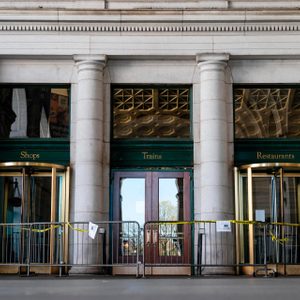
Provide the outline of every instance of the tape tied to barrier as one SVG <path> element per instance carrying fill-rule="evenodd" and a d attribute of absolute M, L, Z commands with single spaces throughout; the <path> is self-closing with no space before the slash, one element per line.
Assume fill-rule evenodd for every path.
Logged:
<path fill-rule="evenodd" d="M 294 223 L 274 222 L 265 222 L 250 220 L 221 220 L 224 221 L 229 222 L 233 224 L 248 225 L 258 225 L 263 226 L 270 225 L 279 226 L 296 227 L 300 227 L 300 223 Z M 161 221 L 155 222 L 157 221 L 151 221 L 145 224 L 165 225 L 185 225 L 185 224 L 189 225 L 210 223 L 214 224 L 221 221 L 219 220 L 201 220 L 199 221 L 196 220 L 192 221 Z"/>
<path fill-rule="evenodd" d="M 43 233 L 49 231 L 53 229 L 59 228 L 62 226 L 58 225 L 50 225 L 52 226 L 42 229 L 38 229 L 32 228 L 31 230 L 32 232 Z"/>
<path fill-rule="evenodd" d="M 40 229 L 29 227 L 21 227 L 21 230 L 25 231 L 29 231 L 39 233 L 43 233 L 49 231 L 53 229 L 56 229 L 61 227 L 61 225 L 49 225 L 51 226 L 41 229 Z"/>
<path fill-rule="evenodd" d="M 26 231 L 30 231 L 38 233 L 43 233 L 49 231 L 53 229 L 62 228 L 62 225 L 50 225 L 50 226 L 46 228 L 40 229 L 29 227 L 21 227 L 21 230 Z M 67 223 L 68 227 L 75 231 L 79 232 L 83 232 L 84 233 L 89 232 L 89 230 L 73 227 L 68 221 Z"/>
<path fill-rule="evenodd" d="M 67 223 L 68 227 L 69 227 L 73 230 L 79 232 L 85 232 L 83 233 L 89 232 L 89 230 L 78 228 L 73 227 L 68 221 Z"/>
<path fill-rule="evenodd" d="M 250 220 L 228 220 L 224 221 L 210 220 L 206 220 L 204 221 L 169 221 L 163 222 L 165 221 L 154 223 L 156 222 L 150 222 L 147 224 L 164 225 L 183 225 L 187 224 L 191 225 L 200 224 L 216 224 L 216 226 L 218 226 L 218 222 L 223 222 L 241 225 L 256 225 L 261 228 L 268 226 L 275 226 L 284 227 L 282 226 L 291 227 L 300 227 L 300 223 L 295 223 L 273 222 L 265 222 Z M 288 242 L 289 242 L 289 238 L 281 238 L 274 234 L 270 228 L 268 232 L 272 242 L 276 242 L 282 245 L 283 245 Z M 227 232 L 231 232 L 231 229 L 227 230 L 224 229 L 220 230 L 217 229 L 217 231 Z"/>
<path fill-rule="evenodd" d="M 53 229 L 56 229 L 62 227 L 62 225 L 51 225 L 48 227 L 43 229 L 39 229 L 28 227 L 22 227 L 21 230 L 28 231 L 36 232 L 39 233 L 43 233 L 49 231 Z M 72 229 L 74 231 L 86 233 L 90 231 L 89 230 L 78 228 L 77 228 L 73 226 L 68 222 L 66 223 L 68 226 L 68 227 Z"/>
<path fill-rule="evenodd" d="M 269 233 L 273 242 L 277 242 L 281 244 L 282 245 L 290 240 L 287 238 L 279 238 L 274 234 L 270 231 L 269 232 Z"/>
<path fill-rule="evenodd" d="M 161 221 L 157 222 L 153 221 L 145 224 L 158 226 L 165 225 L 185 225 L 208 224 L 217 224 L 217 222 L 226 222 L 234 224 L 243 225 L 257 225 L 261 227 L 270 225 L 273 226 L 279 226 L 284 227 L 282 226 L 293 227 L 300 227 L 299 223 L 272 222 L 265 222 L 250 220 L 226 220 L 222 221 L 216 220 L 196 220 L 192 221 Z M 42 229 L 38 229 L 30 227 L 21 227 L 21 230 L 34 232 L 39 233 L 43 233 L 49 231 L 53 229 L 62 228 L 63 223 L 59 225 L 50 225 L 49 227 Z M 269 229 L 268 231 L 272 241 L 274 242 L 285 243 L 290 240 L 287 238 L 279 238 Z M 71 230 L 84 233 L 88 233 L 90 230 L 74 227 L 69 221 L 65 223 Z"/>

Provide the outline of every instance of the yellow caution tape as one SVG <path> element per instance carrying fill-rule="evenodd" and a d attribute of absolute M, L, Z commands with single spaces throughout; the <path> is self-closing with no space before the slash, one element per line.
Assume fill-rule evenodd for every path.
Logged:
<path fill-rule="evenodd" d="M 272 222 L 268 224 L 274 225 L 285 226 L 296 227 L 300 227 L 300 224 L 298 223 L 292 223 L 276 222 Z"/>
<path fill-rule="evenodd" d="M 43 229 L 37 229 L 30 227 L 21 227 L 20 229 L 24 231 L 30 231 L 40 233 L 46 232 L 52 229 L 55 229 L 61 227 L 60 225 L 49 225 L 51 226 Z"/>
<path fill-rule="evenodd" d="M 21 230 L 28 231 L 32 230 L 30 231 L 40 233 L 46 232 L 52 229 L 56 229 L 57 228 L 62 227 L 62 225 L 49 225 L 51 226 L 43 229 L 37 229 L 29 227 L 21 227 Z M 72 230 L 79 232 L 88 232 L 88 230 L 77 228 L 73 227 L 68 221 L 67 224 Z"/>
<path fill-rule="evenodd" d="M 294 223 L 274 222 L 265 222 L 250 220 L 223 220 L 221 221 L 226 221 L 234 224 L 249 225 L 272 225 L 296 227 L 300 227 L 300 223 Z M 192 224 L 211 223 L 216 223 L 219 221 L 215 220 L 202 220 L 198 221 L 197 220 L 193 221 L 162 221 L 154 222 L 156 221 L 151 222 L 151 221 L 147 224 L 165 225 L 163 224 L 174 225 L 183 225 L 187 224 L 192 225 Z"/>
<path fill-rule="evenodd" d="M 37 229 L 29 227 L 21 227 L 21 230 L 28 231 L 32 230 L 31 231 L 33 232 L 42 233 L 52 230 L 53 229 L 55 229 L 63 226 L 61 225 L 49 225 L 51 226 L 43 229 Z M 80 232 L 88 232 L 88 230 L 77 228 L 73 227 L 68 221 L 67 224 L 72 230 Z"/>
<path fill-rule="evenodd" d="M 189 225 L 205 223 L 216 223 L 219 221 L 215 220 L 204 220 L 198 221 L 194 220 L 196 221 L 165 221 L 154 222 L 156 221 L 150 222 L 147 224 L 165 225 L 163 224 L 174 225 L 183 225 L 187 224 Z M 225 221 L 236 224 L 266 224 L 264 223 L 255 221 L 241 220 L 223 220 Z"/>
<path fill-rule="evenodd" d="M 32 232 L 36 232 L 41 233 L 46 232 L 52 229 L 55 229 L 61 227 L 60 225 L 51 225 L 51 226 L 44 229 L 32 229 Z"/>
<path fill-rule="evenodd" d="M 278 242 L 282 245 L 286 242 L 290 241 L 289 240 L 288 238 L 279 238 L 270 231 L 269 232 L 271 236 L 273 242 L 274 241 Z"/>
<path fill-rule="evenodd" d="M 281 226 L 296 227 L 300 227 L 300 223 L 295 223 L 273 222 L 264 222 L 249 220 L 223 220 L 221 221 L 226 221 L 232 223 L 232 224 L 251 225 L 256 225 L 260 226 L 267 225 Z M 167 221 L 149 222 L 148 225 L 187 225 L 202 224 L 209 223 L 213 224 L 219 222 L 216 220 L 196 220 L 192 221 Z M 42 229 L 33 229 L 29 227 L 21 227 L 21 230 L 31 230 L 32 232 L 36 232 L 41 233 L 46 232 L 52 229 L 56 229 L 57 228 L 62 227 L 62 225 L 50 225 L 49 227 Z M 66 222 L 67 226 L 73 230 L 78 232 L 82 232 L 85 233 L 89 230 L 74 227 L 69 223 L 71 222 Z M 288 238 L 279 239 L 270 231 L 269 231 L 272 238 L 272 241 L 276 241 L 282 243 L 287 242 Z"/>
<path fill-rule="evenodd" d="M 67 224 L 72 230 L 80 232 L 88 232 L 88 230 L 78 228 L 74 228 L 68 221 Z"/>

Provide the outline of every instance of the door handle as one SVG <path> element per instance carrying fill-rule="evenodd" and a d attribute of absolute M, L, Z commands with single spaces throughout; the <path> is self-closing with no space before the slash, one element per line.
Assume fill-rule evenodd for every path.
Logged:
<path fill-rule="evenodd" d="M 148 246 L 151 242 L 151 231 L 152 230 L 148 229 L 146 231 L 146 243 Z"/>
<path fill-rule="evenodd" d="M 153 230 L 153 237 L 152 241 L 153 239 L 153 244 L 157 244 L 158 234 L 158 230 Z"/>

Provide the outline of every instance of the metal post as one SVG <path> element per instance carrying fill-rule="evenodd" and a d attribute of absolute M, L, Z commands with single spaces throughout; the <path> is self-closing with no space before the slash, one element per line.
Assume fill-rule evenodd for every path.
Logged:
<path fill-rule="evenodd" d="M 30 224 L 29 227 L 28 236 L 29 234 L 28 240 L 27 257 L 26 261 L 27 265 L 26 267 L 27 269 L 27 277 L 31 276 L 30 275 L 30 264 L 31 248 L 31 238 L 32 228 L 32 224 Z"/>
<path fill-rule="evenodd" d="M 62 237 L 63 231 L 62 224 L 60 224 L 58 229 L 59 245 L 59 277 L 63 276 L 62 275 L 62 269 L 64 262 L 62 258 L 63 256 L 63 246 L 62 241 L 63 241 Z"/>
<path fill-rule="evenodd" d="M 143 273 L 142 275 L 144 279 L 145 277 L 145 250 L 147 245 L 146 244 L 146 229 L 147 223 L 145 223 L 143 227 L 144 232 L 143 237 L 144 237 L 143 242 Z"/>
<path fill-rule="evenodd" d="M 197 275 L 201 275 L 202 273 L 202 245 L 203 237 L 203 233 L 199 233 L 198 231 L 198 237 L 197 254 L 197 262 L 198 266 L 197 271 Z"/>
<path fill-rule="evenodd" d="M 139 259 L 139 251 L 140 235 L 141 235 L 140 228 L 139 224 L 135 224 L 138 226 L 137 230 L 138 228 L 137 232 L 138 230 L 137 243 L 137 251 L 136 255 L 137 257 L 136 256 L 137 269 L 136 276 L 138 279 L 139 275 L 139 262 L 140 264 Z"/>
<path fill-rule="evenodd" d="M 102 251 L 103 255 L 102 256 L 102 264 L 105 265 L 106 265 L 106 258 L 107 260 L 106 255 L 106 231 L 105 227 L 102 234 L 101 232 L 102 240 Z"/>
<path fill-rule="evenodd" d="M 264 265 L 265 273 L 265 277 L 268 277 L 268 273 L 267 260 L 267 252 L 266 241 L 267 243 L 266 238 L 266 226 L 268 225 L 264 224 L 263 227 L 264 225 L 264 232 L 263 230 L 264 234 Z"/>

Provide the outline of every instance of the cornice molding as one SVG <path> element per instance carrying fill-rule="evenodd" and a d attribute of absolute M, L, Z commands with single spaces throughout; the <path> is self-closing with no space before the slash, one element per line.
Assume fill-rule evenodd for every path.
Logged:
<path fill-rule="evenodd" d="M 5 31 L 12 32 L 138 32 L 208 32 L 212 33 L 225 32 L 296 32 L 300 31 L 300 23 L 294 23 L 290 24 L 220 24 L 216 25 L 210 24 L 194 24 L 186 25 L 182 24 L 166 25 L 162 24 L 152 25 L 141 25 L 137 24 L 131 25 L 108 24 L 110 25 L 96 24 L 90 25 L 82 24 L 78 25 L 74 24 L 0 24 L 0 31 L 5 32 Z"/>

